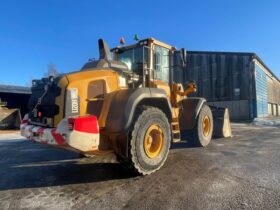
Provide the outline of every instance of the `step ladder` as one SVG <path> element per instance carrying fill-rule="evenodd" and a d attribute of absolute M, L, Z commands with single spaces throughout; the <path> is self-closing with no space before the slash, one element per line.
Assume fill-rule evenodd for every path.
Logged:
<path fill-rule="evenodd" d="M 172 118 L 172 123 L 171 121 L 172 129 L 173 142 L 177 142 L 181 141 L 181 137 L 180 130 L 179 122 L 178 118 Z"/>

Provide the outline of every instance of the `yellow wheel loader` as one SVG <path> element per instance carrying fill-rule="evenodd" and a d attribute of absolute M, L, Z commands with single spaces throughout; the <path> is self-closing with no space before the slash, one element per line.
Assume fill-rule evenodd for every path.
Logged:
<path fill-rule="evenodd" d="M 161 168 L 167 157 L 171 143 L 180 141 L 184 135 L 189 143 L 196 146 L 207 146 L 210 142 L 213 130 L 213 118 L 211 110 L 206 104 L 206 100 L 202 98 L 187 98 L 188 94 L 197 91 L 194 81 L 184 85 L 182 81 L 186 62 L 186 50 L 176 50 L 176 48 L 152 38 L 147 38 L 132 45 L 116 47 L 110 50 L 105 41 L 100 38 L 99 47 L 100 58 L 96 60 L 90 60 L 78 71 L 54 77 L 44 78 L 40 80 L 33 80 L 32 93 L 28 106 L 30 111 L 24 118 L 21 125 L 21 131 L 22 135 L 33 141 L 73 150 L 86 155 L 96 155 L 114 152 L 120 162 L 139 174 L 145 175 L 150 174 Z"/>

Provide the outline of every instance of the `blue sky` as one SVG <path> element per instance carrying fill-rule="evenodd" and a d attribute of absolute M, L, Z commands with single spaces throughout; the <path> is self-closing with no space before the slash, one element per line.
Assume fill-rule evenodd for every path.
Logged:
<path fill-rule="evenodd" d="M 140 38 L 153 37 L 179 48 L 183 47 L 189 50 L 234 51 L 256 52 L 275 74 L 280 78 L 280 0 L 194 0 L 190 1 L 186 0 L 173 1 L 167 0 L 137 0 L 113 1 L 103 0 L 96 1 L 58 0 L 27 0 L 23 1 L 7 0 L 0 0 L 0 84 L 26 85 L 32 78 L 41 78 L 46 71 L 49 63 L 54 63 L 60 72 L 67 72 L 79 69 L 89 58 L 98 57 L 97 42 L 98 38 L 104 38 L 111 47 L 118 45 L 120 36 L 125 37 L 127 44 L 133 43 L 133 36 L 136 32 Z"/>

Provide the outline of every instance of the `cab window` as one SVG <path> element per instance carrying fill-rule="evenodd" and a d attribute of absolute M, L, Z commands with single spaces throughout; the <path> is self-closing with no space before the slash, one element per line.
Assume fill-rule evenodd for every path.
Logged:
<path fill-rule="evenodd" d="M 144 65 L 147 65 L 148 57 L 148 50 L 142 46 L 138 46 L 140 47 L 137 47 L 118 52 L 118 60 L 124 63 L 128 66 L 129 70 L 131 70 L 137 73 L 140 68 L 142 70 Z M 144 55 L 144 59 L 143 57 Z"/>
<path fill-rule="evenodd" d="M 154 51 L 154 73 L 155 79 L 160 80 L 164 82 L 168 82 L 169 80 L 169 50 L 163 47 L 159 46 L 156 45 Z"/>

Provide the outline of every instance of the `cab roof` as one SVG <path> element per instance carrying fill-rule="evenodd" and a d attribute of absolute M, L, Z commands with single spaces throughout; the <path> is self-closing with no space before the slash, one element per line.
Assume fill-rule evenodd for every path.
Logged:
<path fill-rule="evenodd" d="M 121 49 L 125 50 L 133 48 L 137 46 L 141 45 L 146 42 L 146 44 L 150 42 L 151 42 L 160 46 L 167 48 L 167 49 L 176 50 L 176 48 L 170 45 L 160 41 L 152 37 L 149 38 L 143 39 L 142 39 L 137 42 L 134 44 L 129 45 L 125 46 L 118 46 L 114 48 L 111 49 L 111 52 L 113 52 L 117 49 Z"/>

